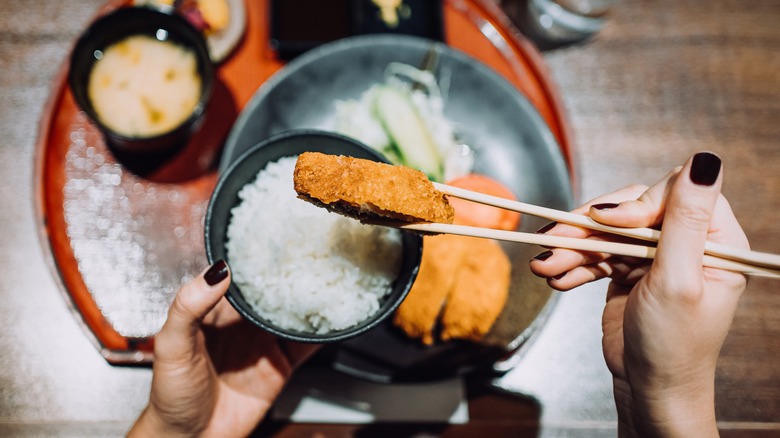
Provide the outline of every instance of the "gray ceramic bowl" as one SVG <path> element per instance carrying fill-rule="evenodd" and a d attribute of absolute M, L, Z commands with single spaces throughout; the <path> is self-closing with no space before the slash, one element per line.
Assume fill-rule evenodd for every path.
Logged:
<path fill-rule="evenodd" d="M 399 62 L 418 66 L 431 48 L 437 50 L 439 60 L 436 75 L 442 84 L 448 84 L 444 112 L 464 141 L 476 150 L 475 172 L 484 174 L 503 183 L 525 202 L 568 211 L 574 206 L 573 195 L 565 161 L 552 133 L 529 101 L 512 85 L 490 68 L 464 53 L 440 43 L 404 35 L 366 35 L 337 41 L 310 51 L 295 59 L 261 86 L 242 111 L 225 145 L 220 168 L 225 169 L 259 140 L 287 130 L 306 128 L 325 129 L 332 125 L 335 100 L 357 98 L 371 86 L 384 80 L 384 72 L 389 62 Z M 538 332 L 553 308 L 557 297 L 546 283 L 532 274 L 528 268 L 528 261 L 540 251 L 538 247 L 528 245 L 502 244 L 512 263 L 512 284 L 507 305 L 482 344 L 455 342 L 445 342 L 427 346 L 407 337 L 388 320 L 366 334 L 338 344 L 338 351 L 332 355 L 334 368 L 359 377 L 382 382 L 430 381 L 489 367 L 522 345 L 524 349 L 531 344 L 526 341 Z M 521 230 L 531 232 L 546 224 L 545 219 L 523 216 Z"/>
<path fill-rule="evenodd" d="M 174 150 L 178 147 L 183 146 L 202 121 L 211 93 L 214 77 L 214 70 L 205 40 L 200 32 L 180 16 L 144 7 L 123 7 L 99 18 L 86 29 L 77 42 L 71 54 L 69 77 L 69 84 L 75 100 L 78 105 L 96 125 L 104 135 L 109 146 L 124 152 L 148 154 Z M 91 71 L 103 50 L 131 35 L 145 35 L 172 42 L 192 50 L 196 57 L 198 72 L 201 78 L 201 95 L 198 102 L 189 117 L 170 131 L 157 135 L 145 137 L 133 137 L 116 132 L 102 123 L 88 95 L 88 84 Z"/>
<path fill-rule="evenodd" d="M 225 258 L 230 265 L 225 248 L 226 235 L 231 216 L 231 209 L 239 203 L 238 193 L 244 185 L 254 180 L 258 172 L 271 162 L 308 151 L 349 156 L 383 162 L 387 162 L 383 156 L 354 140 L 339 135 L 311 130 L 300 130 L 280 134 L 263 141 L 247 151 L 237 159 L 223 172 L 211 197 L 205 220 L 205 240 L 207 255 L 210 263 Z M 283 329 L 257 314 L 247 302 L 241 291 L 235 284 L 231 284 L 226 296 L 228 300 L 242 316 L 261 328 L 283 338 L 300 342 L 319 343 L 342 341 L 366 332 L 378 325 L 395 310 L 407 295 L 418 272 L 422 250 L 422 240 L 419 235 L 404 232 L 402 237 L 403 249 L 401 270 L 390 294 L 384 300 L 376 313 L 360 323 L 350 328 L 325 334 L 315 334 Z M 284 212 L 279 211 L 279 219 L 284 220 Z"/>

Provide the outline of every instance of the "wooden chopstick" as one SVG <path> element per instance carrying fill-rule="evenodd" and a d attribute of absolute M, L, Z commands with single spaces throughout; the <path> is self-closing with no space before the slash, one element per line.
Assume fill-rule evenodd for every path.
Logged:
<path fill-rule="evenodd" d="M 436 189 L 447 195 L 500 208 L 549 219 L 554 221 L 647 241 L 658 242 L 661 235 L 660 231 L 648 228 L 627 228 L 615 227 L 602 224 L 586 216 L 525 203 L 488 195 L 439 183 L 433 183 Z M 773 271 L 780 270 L 780 255 L 740 249 L 708 241 L 705 245 L 705 253 L 718 258 L 731 260 L 745 265 L 766 268 Z"/>
<path fill-rule="evenodd" d="M 656 253 L 656 247 L 623 243 L 555 236 L 542 234 L 518 232 L 451 224 L 431 223 L 422 223 L 404 224 L 398 223 L 394 225 L 401 229 L 409 230 L 426 233 L 445 234 L 451 234 L 531 244 L 543 246 L 565 248 L 584 251 L 601 252 L 630 257 L 653 259 Z M 760 266 L 756 266 L 713 256 L 705 255 L 703 259 L 704 266 L 744 273 L 750 275 L 769 277 L 780 279 L 780 271 Z"/>

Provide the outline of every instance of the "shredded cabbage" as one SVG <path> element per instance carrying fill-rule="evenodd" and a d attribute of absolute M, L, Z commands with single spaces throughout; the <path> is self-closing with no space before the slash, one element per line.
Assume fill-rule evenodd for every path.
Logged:
<path fill-rule="evenodd" d="M 448 82 L 447 77 L 443 78 L 441 86 L 430 71 L 421 70 L 410 65 L 395 62 L 389 64 L 385 71 L 385 82 L 374 85 L 364 92 L 359 99 L 339 100 L 335 102 L 335 131 L 355 139 L 383 153 L 394 164 L 406 164 L 396 151 L 390 136 L 372 109 L 375 94 L 382 87 L 392 87 L 407 94 L 425 125 L 442 158 L 444 171 L 444 180 L 448 181 L 470 173 L 473 167 L 474 155 L 470 147 L 459 140 L 454 126 L 444 115 L 445 98 Z"/>

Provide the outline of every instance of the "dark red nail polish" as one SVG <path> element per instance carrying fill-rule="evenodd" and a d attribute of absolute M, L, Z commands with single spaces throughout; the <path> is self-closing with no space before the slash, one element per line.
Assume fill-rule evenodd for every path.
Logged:
<path fill-rule="evenodd" d="M 213 286 L 219 283 L 225 279 L 228 275 L 228 268 L 227 263 L 223 260 L 219 260 L 211 266 L 203 276 L 204 279 L 208 285 Z"/>
<path fill-rule="evenodd" d="M 537 255 L 532 259 L 542 261 L 546 260 L 552 256 L 553 255 L 553 251 L 548 250 Z"/>
<path fill-rule="evenodd" d="M 568 272 L 564 272 L 562 273 L 552 277 L 553 280 L 559 280 L 563 278 L 567 273 Z"/>
<path fill-rule="evenodd" d="M 550 222 L 542 227 L 535 232 L 538 234 L 544 234 L 550 230 L 557 225 L 557 222 Z"/>
<path fill-rule="evenodd" d="M 690 178 L 693 183 L 702 186 L 712 186 L 716 181 L 720 172 L 721 166 L 721 159 L 717 156 L 708 152 L 701 152 L 694 155 L 690 171 Z"/>
<path fill-rule="evenodd" d="M 608 210 L 616 208 L 621 204 L 615 203 L 598 203 L 600 204 L 595 204 L 591 206 L 593 208 L 597 210 Z"/>

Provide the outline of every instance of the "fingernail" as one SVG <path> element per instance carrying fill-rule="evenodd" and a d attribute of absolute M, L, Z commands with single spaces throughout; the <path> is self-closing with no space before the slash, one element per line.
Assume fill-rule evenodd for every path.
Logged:
<path fill-rule="evenodd" d="M 707 152 L 701 152 L 694 155 L 690 171 L 690 178 L 693 183 L 702 186 L 711 186 L 716 182 L 721 168 L 721 159 L 714 154 Z"/>
<path fill-rule="evenodd" d="M 223 260 L 219 260 L 210 267 L 204 275 L 203 277 L 206 282 L 209 286 L 214 286 L 222 281 L 227 278 L 228 272 L 228 268 L 227 263 Z"/>
<path fill-rule="evenodd" d="M 563 278 L 567 273 L 568 272 L 564 272 L 562 273 L 552 277 L 553 280 L 559 280 Z"/>
<path fill-rule="evenodd" d="M 537 255 L 532 259 L 542 261 L 546 260 L 553 255 L 553 251 L 548 250 Z"/>
<path fill-rule="evenodd" d="M 544 234 L 550 230 L 557 225 L 557 222 L 550 222 L 542 227 L 535 232 L 538 234 Z"/>
<path fill-rule="evenodd" d="M 600 204 L 595 204 L 591 206 L 593 208 L 597 210 L 608 210 L 616 208 L 621 204 L 615 203 L 598 203 Z"/>

